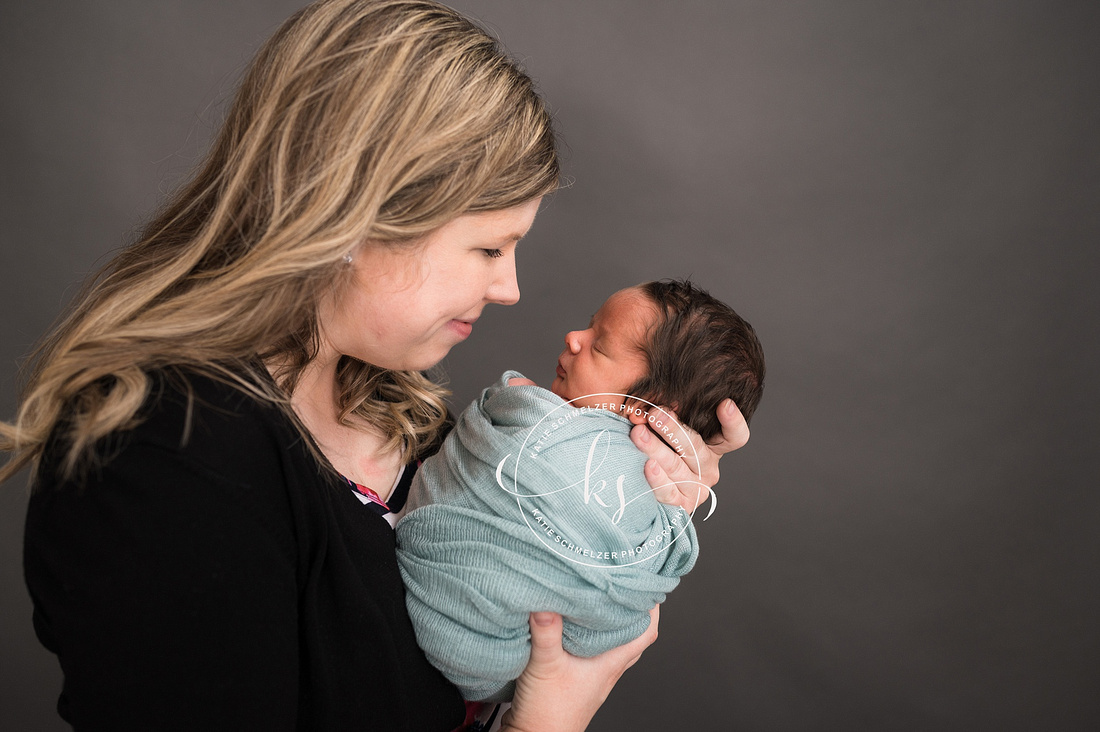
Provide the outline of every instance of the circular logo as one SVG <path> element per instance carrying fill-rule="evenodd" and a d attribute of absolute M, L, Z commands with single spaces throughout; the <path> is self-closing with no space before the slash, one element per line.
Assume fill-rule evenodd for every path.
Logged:
<path fill-rule="evenodd" d="M 518 454 L 505 456 L 496 467 L 497 486 L 514 496 L 523 520 L 543 545 L 566 560 L 591 567 L 607 569 L 641 564 L 670 551 L 688 528 L 694 515 L 676 506 L 658 504 L 656 496 L 676 491 L 695 496 L 696 507 L 708 493 L 712 504 L 707 519 L 714 511 L 716 499 L 709 487 L 696 480 L 680 481 L 653 488 L 642 473 L 645 460 L 628 436 L 633 425 L 623 420 L 642 421 L 682 458 L 700 472 L 699 455 L 676 416 L 643 398 L 618 393 L 599 393 L 577 397 L 550 410 L 525 435 Z"/>

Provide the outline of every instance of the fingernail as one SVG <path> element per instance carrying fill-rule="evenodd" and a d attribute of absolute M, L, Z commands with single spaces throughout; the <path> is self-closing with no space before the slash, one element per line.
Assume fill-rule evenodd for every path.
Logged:
<path fill-rule="evenodd" d="M 650 440 L 650 436 L 649 429 L 643 426 L 643 432 L 641 437 L 642 443 L 648 443 Z"/>
<path fill-rule="evenodd" d="M 546 612 L 537 612 L 533 614 L 533 618 L 536 625 L 543 626 L 548 626 L 553 624 L 553 614 Z"/>

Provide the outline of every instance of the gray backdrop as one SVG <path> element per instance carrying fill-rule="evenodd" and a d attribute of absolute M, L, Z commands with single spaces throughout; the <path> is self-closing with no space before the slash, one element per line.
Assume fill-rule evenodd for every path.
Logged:
<path fill-rule="evenodd" d="M 661 639 L 624 678 L 592 725 L 592 730 L 1085 730 L 1100 726 L 1098 419 L 1097 236 L 1100 232 L 1100 61 L 1098 4 L 1061 2 L 723 2 L 454 0 L 497 32 L 537 80 L 557 116 L 572 185 L 547 204 L 520 255 L 521 304 L 487 311 L 474 336 L 445 361 L 460 405 L 509 366 L 548 382 L 564 331 L 584 324 L 610 291 L 650 278 L 689 275 L 740 310 L 759 329 L 769 362 L 767 390 L 746 449 L 724 460 L 718 512 L 700 530 L 701 562 L 662 609 Z M 192 165 L 216 126 L 244 62 L 297 3 L 292 0 L 158 2 L 4 3 L 0 18 L 1 83 L 0 408 L 12 415 L 17 365 L 86 273 L 121 243 Z M 24 485 L 12 480 L 0 492 L 0 725 L 6 729 L 61 729 L 52 712 L 60 678 L 55 659 L 35 644 L 19 565 Z"/>

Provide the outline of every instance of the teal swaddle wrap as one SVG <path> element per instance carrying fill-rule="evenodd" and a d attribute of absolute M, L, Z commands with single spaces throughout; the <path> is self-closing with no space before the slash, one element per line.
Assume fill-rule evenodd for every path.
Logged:
<path fill-rule="evenodd" d="M 572 655 L 590 657 L 633 640 L 648 628 L 650 611 L 693 565 L 698 553 L 695 531 L 683 509 L 657 503 L 643 477 L 646 456 L 629 441 L 630 421 L 606 410 L 574 409 L 550 391 L 534 386 L 507 386 L 507 379 L 521 375 L 508 371 L 463 412 L 439 453 L 421 464 L 410 492 L 407 513 L 397 525 L 398 561 L 406 586 L 407 607 L 419 641 L 429 660 L 471 700 L 505 700 L 511 697 L 514 679 L 522 672 L 530 655 L 529 612 L 548 610 L 564 615 L 563 646 Z"/>

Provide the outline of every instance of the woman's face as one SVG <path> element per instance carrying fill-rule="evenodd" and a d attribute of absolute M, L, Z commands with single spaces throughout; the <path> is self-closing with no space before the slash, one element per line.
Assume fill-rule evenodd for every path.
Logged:
<path fill-rule="evenodd" d="M 352 281 L 323 303 L 319 316 L 323 353 L 349 356 L 391 370 L 424 370 L 438 363 L 454 345 L 467 338 L 486 304 L 512 305 L 520 299 L 515 267 L 515 247 L 533 223 L 541 198 L 506 210 L 463 215 L 434 231 L 418 244 L 406 248 L 367 243 L 354 254 L 350 267 L 354 269 Z"/>

